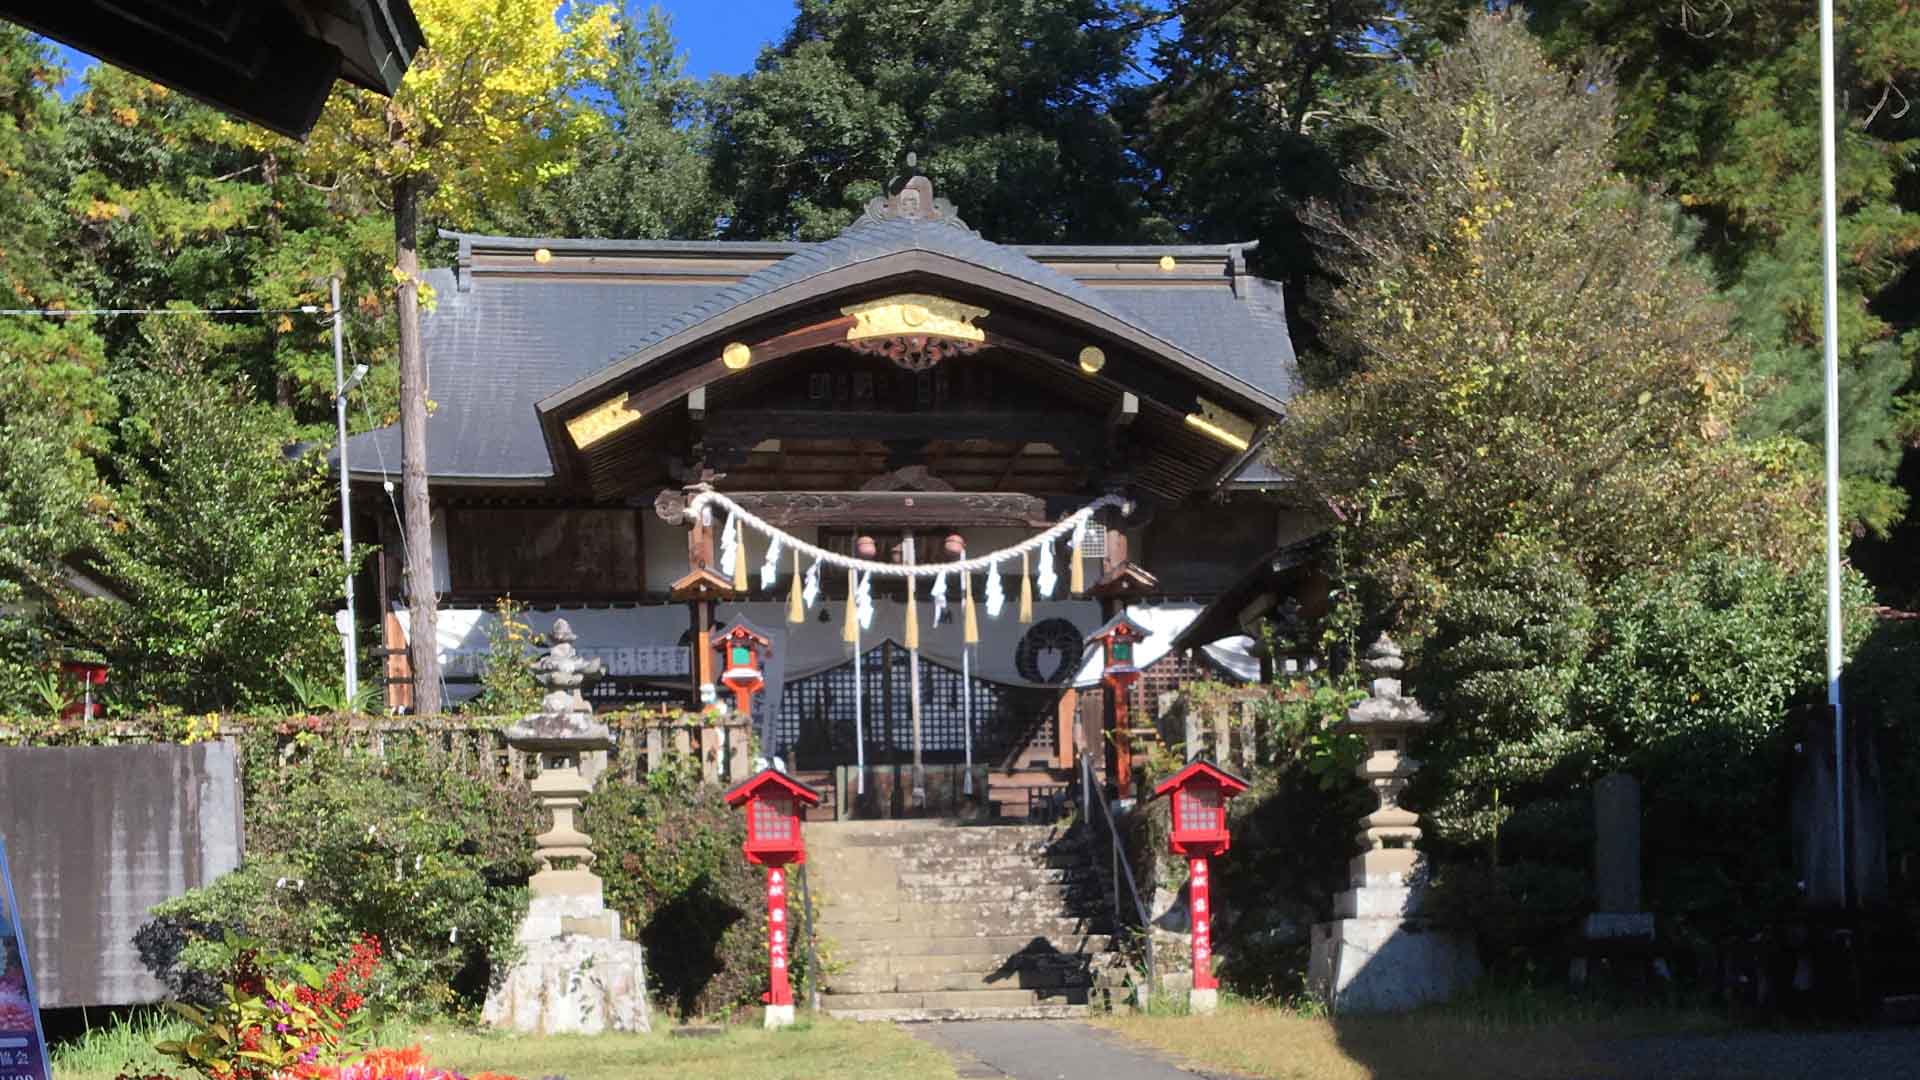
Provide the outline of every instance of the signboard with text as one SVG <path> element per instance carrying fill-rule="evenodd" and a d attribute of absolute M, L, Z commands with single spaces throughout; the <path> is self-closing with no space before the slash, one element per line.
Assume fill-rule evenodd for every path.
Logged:
<path fill-rule="evenodd" d="M 51 1070 L 48 1062 L 25 941 L 26 936 L 15 897 L 4 839 L 0 839 L 0 1080 L 51 1080 Z"/>

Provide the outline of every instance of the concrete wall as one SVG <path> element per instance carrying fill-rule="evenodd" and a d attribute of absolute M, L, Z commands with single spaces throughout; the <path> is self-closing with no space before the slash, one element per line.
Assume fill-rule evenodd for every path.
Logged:
<path fill-rule="evenodd" d="M 243 853 L 241 798 L 235 747 L 216 741 L 189 746 L 149 745 L 110 747 L 0 749 L 0 835 L 4 835 L 41 1002 L 44 1007 L 130 1004 L 160 1000 L 165 990 L 142 966 L 132 940 L 151 907 L 237 868 Z"/>

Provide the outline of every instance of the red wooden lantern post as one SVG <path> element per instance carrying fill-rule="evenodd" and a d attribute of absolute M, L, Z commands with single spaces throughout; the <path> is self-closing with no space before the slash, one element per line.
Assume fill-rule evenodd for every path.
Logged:
<path fill-rule="evenodd" d="M 1132 685 L 1139 680 L 1141 673 L 1135 661 L 1135 647 L 1151 632 L 1127 616 L 1124 610 L 1086 638 L 1087 645 L 1098 644 L 1102 650 L 1103 668 L 1102 681 L 1112 705 L 1112 729 L 1107 736 L 1116 740 L 1111 780 L 1116 792 L 1125 797 L 1132 789 L 1132 737 L 1128 716 Z"/>
<path fill-rule="evenodd" d="M 1211 929 L 1214 911 L 1210 901 L 1209 858 L 1226 852 L 1231 845 L 1226 816 L 1226 801 L 1247 789 L 1248 783 L 1204 760 L 1196 760 L 1155 788 L 1155 796 L 1171 795 L 1171 851 L 1188 858 L 1193 986 L 1190 995 L 1190 1012 L 1210 1012 L 1217 1006 L 1217 982 L 1212 972 Z"/>
<path fill-rule="evenodd" d="M 771 640 L 746 621 L 737 621 L 716 637 L 713 648 L 721 654 L 721 683 L 734 691 L 736 698 L 736 713 L 743 719 L 750 719 L 752 695 L 764 686 L 764 665 L 771 652 Z"/>
<path fill-rule="evenodd" d="M 819 804 L 823 797 L 812 789 L 768 768 L 726 793 L 727 805 L 746 808 L 747 837 L 743 850 L 749 863 L 766 866 L 767 913 L 770 989 L 762 998 L 766 1003 L 765 1028 L 788 1026 L 794 1022 L 794 1004 L 788 973 L 791 940 L 786 909 L 787 867 L 805 862 L 801 823 L 802 809 Z"/>

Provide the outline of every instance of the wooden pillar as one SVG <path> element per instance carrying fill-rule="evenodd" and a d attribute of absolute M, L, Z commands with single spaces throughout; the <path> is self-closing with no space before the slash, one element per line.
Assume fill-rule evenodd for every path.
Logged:
<path fill-rule="evenodd" d="M 1110 786 L 1118 797 L 1125 797 L 1132 785 L 1132 758 L 1128 732 L 1121 729 L 1120 720 L 1125 711 L 1121 704 L 1120 695 L 1130 693 L 1130 688 L 1117 688 L 1109 684 L 1103 686 L 1102 739 L 1105 765 Z M 1116 596 L 1102 596 L 1101 601 L 1103 623 L 1115 617 L 1125 606 L 1124 598 Z"/>
<path fill-rule="evenodd" d="M 715 658 L 712 647 L 715 602 L 720 598 L 732 595 L 731 580 L 720 573 L 715 566 L 713 528 L 705 513 L 694 513 L 686 522 L 688 529 L 688 573 L 674 583 L 671 592 L 672 598 L 689 604 L 692 651 L 690 670 L 692 679 L 691 704 L 699 707 L 701 688 L 715 682 Z"/>

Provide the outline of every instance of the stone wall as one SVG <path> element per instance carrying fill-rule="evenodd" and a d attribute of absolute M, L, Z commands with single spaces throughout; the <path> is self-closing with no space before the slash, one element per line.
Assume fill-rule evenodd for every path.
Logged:
<path fill-rule="evenodd" d="M 146 1003 L 162 999 L 165 989 L 144 968 L 132 941 L 152 906 L 206 884 L 239 866 L 243 852 L 241 790 L 235 748 L 216 740 L 200 744 L 0 749 L 0 836 L 4 836 L 41 1003 L 48 1008 Z"/>

